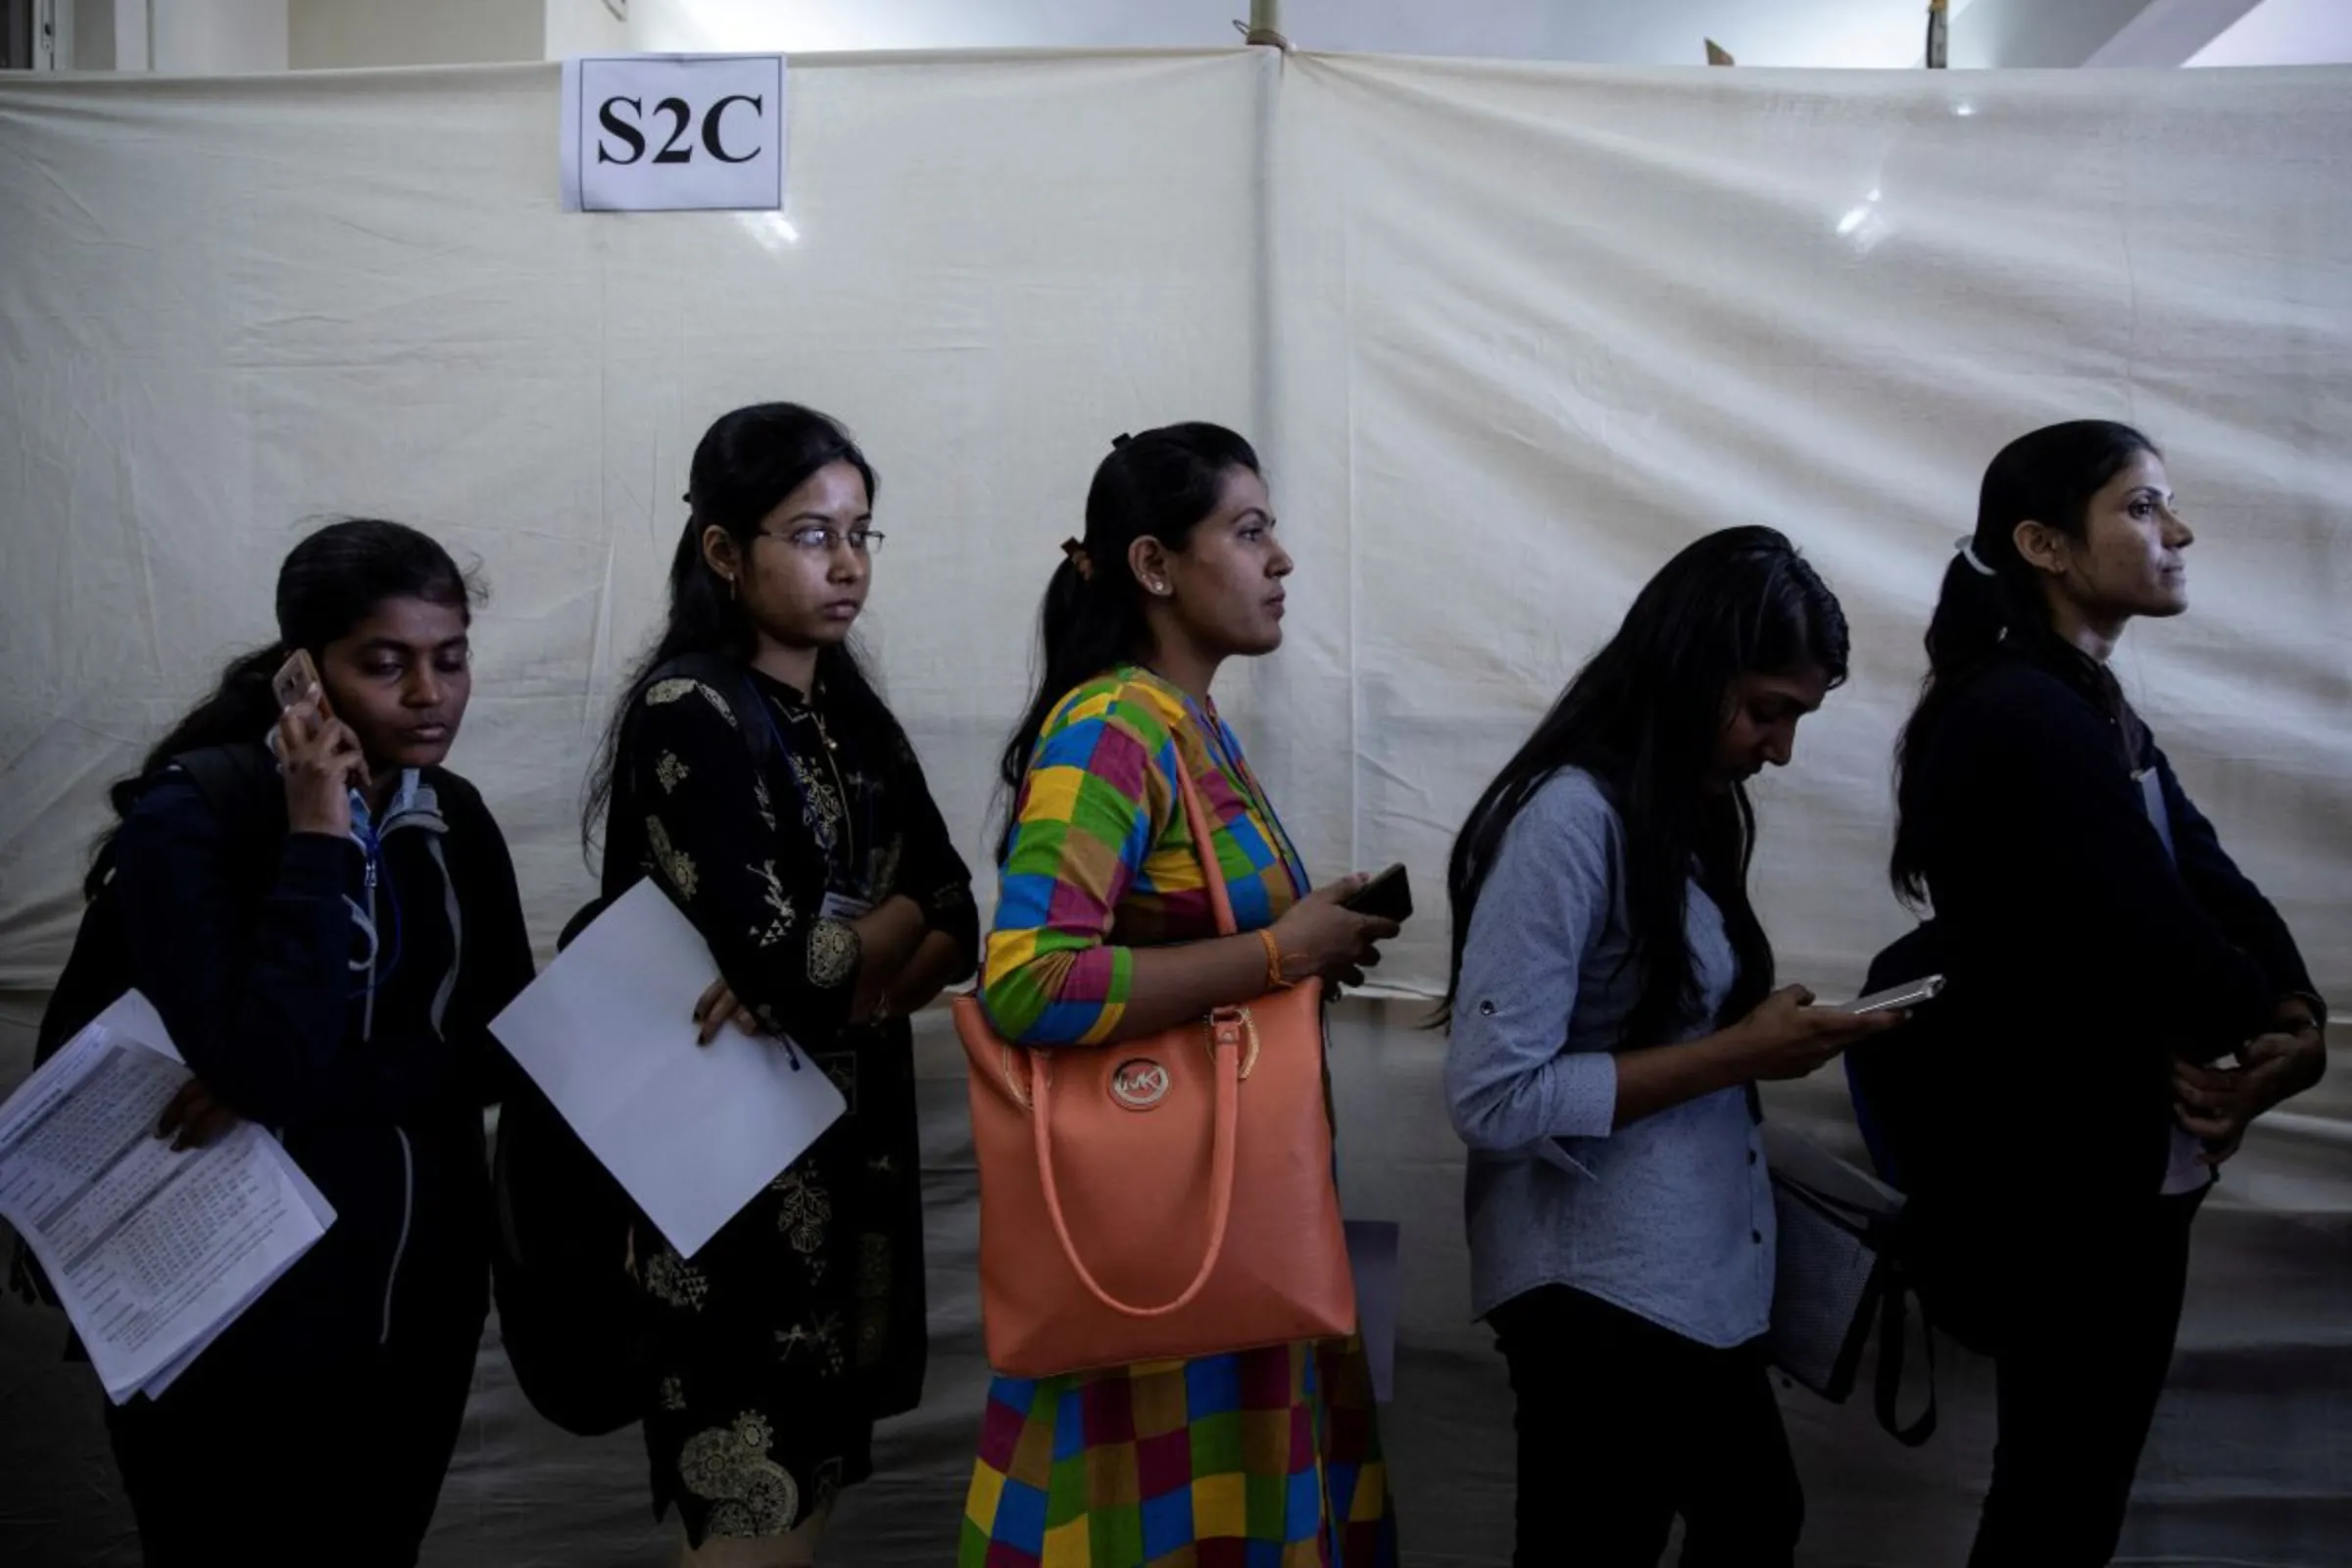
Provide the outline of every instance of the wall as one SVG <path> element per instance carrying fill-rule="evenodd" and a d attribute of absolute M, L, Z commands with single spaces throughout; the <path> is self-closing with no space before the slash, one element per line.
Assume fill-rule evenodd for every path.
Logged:
<path fill-rule="evenodd" d="M 581 55 L 622 53 L 633 49 L 627 24 L 615 17 L 603 0 L 545 0 L 543 30 L 545 59 L 558 60 Z"/>
<path fill-rule="evenodd" d="M 778 50 L 793 53 L 907 49 L 1211 47 L 1234 42 L 1233 19 L 1250 9 L 1237 0 L 630 0 L 625 23 L 601 0 L 71 0 L 76 70 L 147 69 L 147 12 L 155 11 L 153 70 L 195 74 L 520 61 L 626 51 Z M 1901 68 L 1920 63 L 1925 0 L 1802 0 L 1764 9 L 1731 0 L 1660 0 L 1636 8 L 1584 0 L 1471 0 L 1437 8 L 1412 0 L 1285 0 L 1282 24 L 1300 47 L 1311 51 L 1553 60 L 1621 65 L 1698 64 L 1702 38 L 1718 39 L 1745 66 Z M 2180 66 L 2206 49 L 2198 64 L 2277 64 L 2352 59 L 2352 6 L 2329 0 L 1955 0 L 1951 30 L 1953 67 Z"/>
<path fill-rule="evenodd" d="M 339 69 L 530 61 L 544 58 L 545 7 L 543 0 L 290 0 L 288 35 L 289 60 L 294 69 Z"/>
<path fill-rule="evenodd" d="M 2119 30 L 2084 63 L 2095 68 L 2178 68 L 2259 4 L 2261 0 L 2151 0 L 2138 15 Z"/>
<path fill-rule="evenodd" d="M 288 0 L 164 0 L 149 7 L 151 66 L 157 73 L 175 74 L 231 74 L 282 71 L 288 68 Z"/>
<path fill-rule="evenodd" d="M 1595 0 L 1464 0 L 1441 7 L 1422 0 L 1283 0 L 1281 24 L 1298 47 L 1317 51 L 1563 60 L 1607 64 L 1702 64 L 1702 39 L 1717 36 L 1744 63 L 1758 65 L 1900 68 L 1915 62 L 1924 33 L 1924 0 L 1915 8 L 1899 0 L 1786 0 L 1770 7 L 1735 0 L 1647 0 L 1638 7 Z M 810 0 L 788 6 L 765 0 L 631 0 L 627 27 L 631 47 L 648 51 L 714 49 L 814 51 L 1017 47 L 1211 47 L 1235 41 L 1234 20 L 1250 10 L 1243 0 Z"/>
<path fill-rule="evenodd" d="M 2086 64 L 2100 49 L 2150 7 L 2150 0 L 1978 0 L 1952 8 L 1949 64 L 1954 69 L 2026 68 L 2075 68 Z"/>
<path fill-rule="evenodd" d="M 78 71 L 103 71 L 116 69 L 115 0 L 74 0 L 71 19 L 73 54 L 72 69 Z"/>
<path fill-rule="evenodd" d="M 2352 63 L 2352 7 L 2343 0 L 2265 0 L 2186 63 L 2196 66 L 2245 66 L 2275 64 L 2315 65 Z"/>

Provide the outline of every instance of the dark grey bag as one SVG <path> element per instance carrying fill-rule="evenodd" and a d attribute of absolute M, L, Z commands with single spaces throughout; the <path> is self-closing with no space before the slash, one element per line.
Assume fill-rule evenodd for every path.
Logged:
<path fill-rule="evenodd" d="M 1927 1408 L 1906 1426 L 1897 1411 L 1913 1288 L 1900 1267 L 1903 1199 L 1859 1170 L 1806 1141 L 1776 1131 L 1770 1166 L 1778 1235 L 1778 1260 L 1768 1348 L 1774 1364 L 1789 1378 L 1833 1402 L 1843 1403 L 1854 1392 L 1874 1326 L 1879 1338 L 1873 1400 L 1881 1426 L 1908 1447 L 1926 1443 L 1936 1426 L 1933 1339 L 1921 1318 L 1929 1384 Z"/>

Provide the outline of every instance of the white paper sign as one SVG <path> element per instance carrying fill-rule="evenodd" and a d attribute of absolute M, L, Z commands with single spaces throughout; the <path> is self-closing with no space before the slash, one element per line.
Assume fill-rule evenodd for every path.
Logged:
<path fill-rule="evenodd" d="M 700 1045 L 692 1006 L 719 972 L 699 933 L 657 885 L 648 878 L 614 900 L 492 1024 L 492 1029 L 584 1143 L 678 1251 L 690 1257 L 848 1108 L 841 1092 L 815 1062 L 784 1042 L 748 1036 L 729 1025 L 708 1046 Z"/>
<path fill-rule="evenodd" d="M 562 81 L 562 202 L 565 211 L 780 211 L 785 201 L 786 61 L 779 55 L 630 55 L 576 57 L 564 62 Z"/>

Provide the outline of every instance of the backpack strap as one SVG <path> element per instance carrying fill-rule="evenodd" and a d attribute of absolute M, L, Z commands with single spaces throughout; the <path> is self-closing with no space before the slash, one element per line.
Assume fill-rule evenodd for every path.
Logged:
<path fill-rule="evenodd" d="M 655 672 L 656 678 L 694 678 L 717 695 L 726 706 L 757 765 L 764 767 L 779 748 L 776 732 L 767 715 L 764 701 L 747 665 L 738 661 L 708 652 L 679 656 Z"/>
<path fill-rule="evenodd" d="M 162 778 L 175 770 L 193 785 L 222 828 L 232 861 L 241 865 L 274 849 L 285 833 L 287 820 L 281 778 L 273 754 L 264 745 L 235 743 L 199 749 L 172 757 Z M 253 863 L 250 871 L 265 883 L 270 873 L 265 864 Z"/>
<path fill-rule="evenodd" d="M 780 749 L 778 735 L 767 719 L 763 700 L 746 664 L 716 653 L 689 653 L 664 662 L 647 674 L 644 685 L 670 679 L 692 679 L 702 684 L 721 702 L 750 752 L 755 769 L 763 771 Z M 616 844 L 625 852 L 622 862 L 631 868 L 622 886 L 604 890 L 573 912 L 558 940 L 560 952 L 638 878 L 644 849 L 641 831 L 619 820 L 616 808 L 625 799 L 621 783 L 616 778 L 605 824 L 607 866 Z M 629 712 L 624 713 L 616 751 L 626 754 L 636 703 L 632 700 Z"/>
<path fill-rule="evenodd" d="M 191 781 L 213 809 L 233 825 L 240 824 L 257 802 L 273 798 L 280 781 L 268 748 L 249 744 L 229 744 L 203 748 L 173 757 L 168 765 L 178 769 Z"/>
<path fill-rule="evenodd" d="M 97 857 L 80 926 L 41 1019 L 33 1057 L 36 1065 L 46 1062 L 68 1040 L 121 993 L 123 964 L 121 934 L 116 924 L 114 880 L 116 846 L 111 835 Z M 116 787 L 113 797 L 117 809 L 126 815 L 141 794 L 177 772 L 187 778 L 226 827 L 234 855 L 248 854 L 264 833 L 282 829 L 282 811 L 271 811 L 279 788 L 273 760 L 264 746 L 231 744 L 198 749 L 170 759 L 164 766 Z"/>
<path fill-rule="evenodd" d="M 1880 1304 L 1878 1360 L 1874 1382 L 1874 1400 L 1877 1418 L 1883 1429 L 1906 1447 L 1921 1447 L 1936 1432 L 1938 1418 L 1936 1382 L 1935 1329 L 1923 1302 L 1920 1317 L 1928 1381 L 1927 1406 L 1916 1420 L 1907 1425 L 1901 1423 L 1896 1409 L 1906 1352 L 1905 1332 L 1906 1320 L 1905 1299 L 1915 1294 L 1898 1261 L 1883 1283 Z"/>

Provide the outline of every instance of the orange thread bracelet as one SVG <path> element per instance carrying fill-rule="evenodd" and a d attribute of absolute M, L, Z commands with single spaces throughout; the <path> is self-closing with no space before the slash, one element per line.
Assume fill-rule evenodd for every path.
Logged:
<path fill-rule="evenodd" d="M 1282 966 L 1283 958 L 1278 942 L 1270 928 L 1261 928 L 1256 934 L 1264 947 L 1267 955 L 1267 989 L 1272 990 L 1285 990 L 1293 988 L 1296 983 L 1284 977 Z"/>

